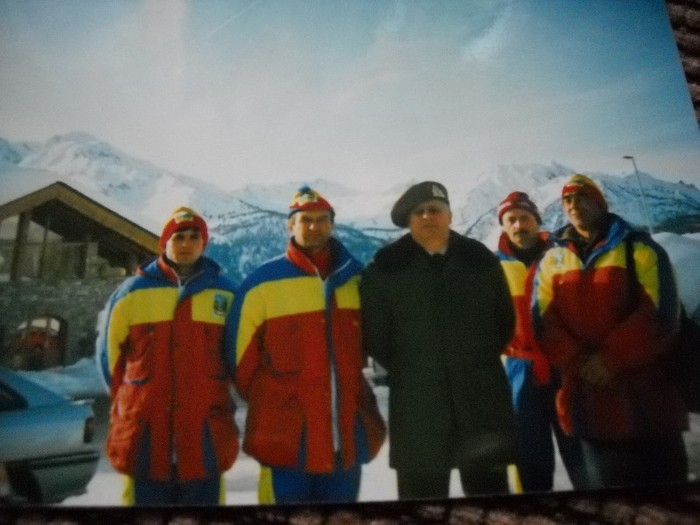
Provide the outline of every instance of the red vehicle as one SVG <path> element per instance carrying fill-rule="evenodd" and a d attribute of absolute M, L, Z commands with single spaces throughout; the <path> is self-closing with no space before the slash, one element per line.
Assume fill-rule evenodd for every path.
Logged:
<path fill-rule="evenodd" d="M 17 326 L 14 353 L 11 360 L 12 368 L 24 370 L 39 370 L 63 365 L 66 348 L 66 321 L 56 316 L 46 315 L 32 317 Z"/>

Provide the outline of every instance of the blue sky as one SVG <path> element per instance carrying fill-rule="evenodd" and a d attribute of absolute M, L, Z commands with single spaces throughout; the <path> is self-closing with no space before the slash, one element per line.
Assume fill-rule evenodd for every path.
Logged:
<path fill-rule="evenodd" d="M 469 179 L 500 164 L 558 162 L 584 172 L 630 173 L 633 166 L 621 156 L 635 155 L 639 169 L 667 179 L 700 182 L 700 136 L 662 0 L 346 0 L 99 0 L 0 0 L 0 137 L 12 140 L 42 140 L 73 131 L 86 131 L 131 154 L 168 169 L 234 188 L 247 184 L 324 178 L 364 187 L 426 178 L 448 181 Z"/>

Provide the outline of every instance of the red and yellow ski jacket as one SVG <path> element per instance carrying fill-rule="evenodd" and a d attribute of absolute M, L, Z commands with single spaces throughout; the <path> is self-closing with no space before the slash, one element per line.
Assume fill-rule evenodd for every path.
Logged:
<path fill-rule="evenodd" d="M 508 283 L 513 302 L 516 318 L 515 331 L 504 352 L 505 356 L 521 359 L 526 359 L 532 361 L 533 378 L 536 385 L 543 385 L 550 382 L 550 365 L 534 335 L 531 318 L 531 308 L 532 278 L 537 266 L 537 260 L 529 266 L 517 259 L 509 242 L 507 234 L 503 232 L 500 237 L 496 254 L 499 259 Z M 550 246 L 548 233 L 540 231 L 539 238 L 542 248 L 542 253 Z"/>
<path fill-rule="evenodd" d="M 678 325 L 679 303 L 672 267 L 667 254 L 649 235 L 635 231 L 619 217 L 611 213 L 609 231 L 584 260 L 574 243 L 566 239 L 569 225 L 552 235 L 556 246 L 546 252 L 535 275 L 532 306 L 535 331 L 543 350 L 555 367 L 561 371 L 563 384 L 557 396 L 557 408 L 562 428 L 568 433 L 584 438 L 610 441 L 665 436 L 687 428 L 687 412 L 677 389 L 668 380 L 659 361 Z M 606 386 L 596 386 L 583 380 L 579 375 L 580 361 L 593 353 L 599 353 L 606 367 L 614 376 Z M 631 242 L 637 279 L 627 267 L 626 245 Z"/>
<path fill-rule="evenodd" d="M 106 450 L 111 463 L 116 470 L 132 476 L 158 480 L 170 480 L 174 464 L 180 481 L 215 477 L 232 466 L 238 451 L 238 433 L 234 421 L 234 405 L 229 389 L 231 381 L 227 374 L 223 352 L 224 326 L 234 298 L 234 285 L 220 274 L 219 265 L 203 256 L 198 263 L 196 274 L 181 287 L 172 269 L 162 257 L 139 268 L 137 275 L 129 278 L 114 292 L 108 301 L 97 341 L 97 364 L 111 393 L 112 404 Z"/>
<path fill-rule="evenodd" d="M 235 367 L 235 381 L 239 392 L 249 404 L 243 449 L 263 464 L 275 467 L 295 467 L 310 473 L 325 473 L 333 471 L 335 454 L 339 453 L 345 468 L 371 460 L 379 451 L 385 436 L 385 428 L 373 394 L 362 373 L 366 358 L 362 350 L 358 285 L 361 266 L 337 240 L 331 239 L 333 270 L 324 282 L 306 256 L 290 240 L 286 254 L 265 263 L 243 281 L 234 305 L 230 347 L 235 349 L 231 356 L 231 365 Z"/>

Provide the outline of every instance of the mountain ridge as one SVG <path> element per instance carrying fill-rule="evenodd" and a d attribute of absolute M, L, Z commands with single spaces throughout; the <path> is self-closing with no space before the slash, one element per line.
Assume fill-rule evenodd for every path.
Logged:
<path fill-rule="evenodd" d="M 336 234 L 362 262 L 367 262 L 379 247 L 405 233 L 390 223 L 389 211 L 401 192 L 416 181 L 398 182 L 388 190 L 380 191 L 372 188 L 362 191 L 325 179 L 291 182 L 275 185 L 253 184 L 231 191 L 186 175 L 165 170 L 147 161 L 134 157 L 87 133 L 73 132 L 52 137 L 45 142 L 12 142 L 0 137 L 0 186 L 19 185 L 39 169 L 66 183 L 78 185 L 93 198 L 119 203 L 120 210 L 133 210 L 134 215 L 149 217 L 150 225 L 144 225 L 159 235 L 158 227 L 174 208 L 180 205 L 191 205 L 207 218 L 211 234 L 209 253 L 222 262 L 234 279 L 240 279 L 265 260 L 282 252 L 287 239 L 286 211 L 294 191 L 306 182 L 322 193 L 336 208 Z M 553 230 L 566 223 L 560 204 L 560 191 L 565 180 L 576 170 L 553 161 L 549 164 L 499 165 L 490 172 L 480 174 L 471 184 L 465 180 L 448 188 L 453 214 L 453 228 L 494 248 L 500 231 L 496 216 L 497 204 L 512 190 L 526 191 L 539 206 L 545 229 Z M 646 173 L 624 176 L 600 173 L 586 173 L 600 185 L 612 210 L 640 228 L 647 228 L 646 214 L 640 200 L 639 183 L 643 186 L 650 218 L 655 229 L 678 233 L 700 232 L 700 190 L 692 183 L 663 181 Z"/>

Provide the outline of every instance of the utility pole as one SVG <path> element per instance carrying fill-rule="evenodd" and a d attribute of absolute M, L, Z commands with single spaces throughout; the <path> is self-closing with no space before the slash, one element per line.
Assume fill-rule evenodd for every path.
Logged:
<path fill-rule="evenodd" d="M 651 222 L 649 213 L 647 208 L 645 194 L 641 183 L 641 179 L 638 171 L 634 156 L 626 155 L 622 158 L 633 161 L 632 162 L 639 188 L 643 211 L 647 223 L 649 234 L 652 235 L 653 233 L 652 223 Z"/>

